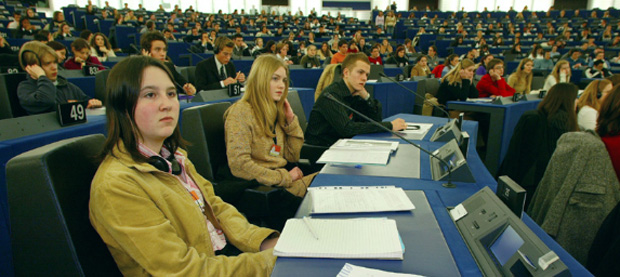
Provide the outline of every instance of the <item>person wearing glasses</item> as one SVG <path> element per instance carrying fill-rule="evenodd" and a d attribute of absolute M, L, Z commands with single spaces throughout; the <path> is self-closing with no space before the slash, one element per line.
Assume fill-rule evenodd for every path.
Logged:
<path fill-rule="evenodd" d="M 479 97 L 513 96 L 515 92 L 515 89 L 509 86 L 506 81 L 502 76 L 504 73 L 504 62 L 500 59 L 495 58 L 488 63 L 488 72 L 481 79 L 478 83 L 476 87 L 479 92 Z"/>

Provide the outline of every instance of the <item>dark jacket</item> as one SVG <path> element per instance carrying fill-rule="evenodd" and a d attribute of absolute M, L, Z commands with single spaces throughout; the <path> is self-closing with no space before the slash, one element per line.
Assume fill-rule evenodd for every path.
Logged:
<path fill-rule="evenodd" d="M 172 62 L 168 61 L 167 61 L 163 64 L 169 69 L 173 76 L 173 80 L 176 84 L 175 85 L 180 92 L 184 93 L 183 89 L 181 88 L 187 83 L 188 83 L 187 79 L 177 71 L 175 66 Z"/>
<path fill-rule="evenodd" d="M 393 55 L 395 56 L 392 56 L 385 61 L 385 64 L 396 64 L 398 68 L 399 67 L 403 67 L 409 64 L 409 62 L 407 58 L 405 57 L 398 57 L 397 55 Z"/>
<path fill-rule="evenodd" d="M 36 114 L 54 111 L 57 109 L 57 104 L 61 104 L 68 103 L 69 100 L 86 101 L 90 99 L 90 98 L 76 86 L 60 76 L 57 77 L 58 84 L 54 85 L 52 81 L 45 76 L 40 77 L 36 80 L 28 76 L 26 81 L 22 81 L 18 86 L 17 93 L 21 105 L 28 114 Z"/>
<path fill-rule="evenodd" d="M 544 174 L 550 159 L 556 148 L 556 144 L 561 135 L 569 131 L 567 126 L 568 116 L 567 112 L 559 111 L 548 120 L 546 115 L 536 110 L 524 112 L 517 124 L 510 142 L 508 150 L 499 170 L 498 176 L 507 175 L 524 188 L 527 192 L 526 201 L 526 209 L 538 185 Z"/>
<path fill-rule="evenodd" d="M 195 86 L 197 91 L 208 90 L 214 90 L 223 88 L 220 83 L 220 75 L 219 70 L 216 65 L 215 56 L 214 56 L 202 61 L 197 64 L 195 74 L 196 78 L 196 82 Z M 234 65 L 232 61 L 229 61 L 228 64 L 224 65 L 226 71 L 227 77 L 235 78 L 236 74 L 236 70 Z"/>
<path fill-rule="evenodd" d="M 595 236 L 607 215 L 617 204 L 620 199 L 620 186 L 605 145 L 597 135 L 587 132 L 570 132 L 561 136 L 558 141 L 556 150 L 550 160 L 545 173 L 534 195 L 529 208 L 527 212 L 536 223 L 576 259 L 582 264 L 588 264 L 588 254 Z"/>
<path fill-rule="evenodd" d="M 620 276 L 620 253 L 620 204 L 618 204 L 608 215 L 601 225 L 593 242 L 588 255 L 587 269 L 596 276 L 603 277 L 610 276 Z"/>
<path fill-rule="evenodd" d="M 455 82 L 453 85 L 449 85 L 449 81 L 447 80 L 442 81 L 439 87 L 437 94 L 438 103 L 445 105 L 447 101 L 465 101 L 469 98 L 478 98 L 478 91 L 476 87 L 467 79 L 463 79 L 460 84 Z"/>
<path fill-rule="evenodd" d="M 304 55 L 301 59 L 300 64 L 301 65 L 305 68 L 321 67 L 321 63 L 319 59 L 318 55 L 316 55 L 312 58 L 311 59 L 308 55 Z"/>
<path fill-rule="evenodd" d="M 368 133 L 382 132 L 385 131 L 351 112 L 326 96 L 327 94 L 331 94 L 335 98 L 376 121 L 382 121 L 382 110 L 379 101 L 371 97 L 367 101 L 358 96 L 353 96 L 346 85 L 343 79 L 326 87 L 317 100 L 310 114 L 305 136 L 306 143 L 319 146 L 330 146 L 341 138 L 350 138 L 356 135 Z M 392 124 L 389 122 L 381 122 L 387 128 L 392 130 Z"/>

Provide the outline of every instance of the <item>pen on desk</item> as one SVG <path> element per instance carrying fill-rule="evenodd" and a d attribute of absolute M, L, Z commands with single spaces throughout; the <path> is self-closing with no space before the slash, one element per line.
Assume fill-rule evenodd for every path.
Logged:
<path fill-rule="evenodd" d="M 304 215 L 303 220 L 306 226 L 315 239 L 317 240 L 319 239 L 310 222 L 307 216 L 305 216 Z"/>

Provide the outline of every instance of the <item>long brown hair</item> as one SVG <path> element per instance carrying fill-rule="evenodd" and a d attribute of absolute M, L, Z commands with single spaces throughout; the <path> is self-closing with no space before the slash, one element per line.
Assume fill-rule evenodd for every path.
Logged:
<path fill-rule="evenodd" d="M 463 59 L 463 60 L 459 62 L 459 63 L 442 78 L 442 82 L 448 81 L 449 86 L 450 85 L 454 85 L 454 83 L 456 83 L 461 84 L 462 82 L 460 71 L 472 66 L 474 66 L 474 62 L 472 60 L 468 59 Z"/>
<path fill-rule="evenodd" d="M 257 119 L 259 130 L 263 130 L 266 137 L 274 137 L 275 123 L 277 119 L 277 124 L 284 128 L 286 124 L 286 118 L 284 112 L 284 100 L 288 97 L 289 77 L 290 75 L 288 67 L 282 60 L 273 55 L 260 55 L 253 63 L 247 80 L 245 93 L 240 101 L 244 101 L 250 104 L 255 118 Z M 275 71 L 281 67 L 285 68 L 286 74 L 285 88 L 280 101 L 274 102 L 270 93 L 270 82 Z M 228 115 L 229 108 L 224 115 L 225 119 Z"/>
<path fill-rule="evenodd" d="M 620 133 L 620 109 L 618 108 L 620 105 L 620 86 L 618 85 L 613 88 L 613 89 L 605 98 L 601 104 L 597 121 L 597 128 L 596 130 L 599 136 L 616 135 Z"/>
<path fill-rule="evenodd" d="M 533 76 L 533 72 L 531 70 L 529 74 L 526 74 L 524 70 L 525 66 L 530 61 L 533 65 L 533 60 L 529 58 L 525 58 L 523 59 L 522 59 L 518 66 L 516 71 L 513 73 L 516 79 L 515 84 L 521 82 L 525 82 L 525 89 L 524 93 L 529 93 L 531 90 L 531 85 Z"/>
<path fill-rule="evenodd" d="M 566 123 L 567 130 L 572 131 L 580 130 L 578 128 L 577 118 L 575 110 L 575 100 L 577 97 L 578 87 L 571 83 L 558 83 L 551 87 L 546 95 L 537 107 L 538 112 L 546 116 L 547 120 L 548 120 L 560 111 L 565 111 L 568 115 L 568 120 Z"/>
<path fill-rule="evenodd" d="M 585 106 L 589 106 L 597 110 L 600 108 L 600 103 L 599 99 L 598 94 L 602 92 L 607 86 L 612 84 L 610 80 L 604 79 L 596 80 L 591 82 L 585 89 L 582 95 L 580 96 L 577 107 L 579 110 Z"/>
<path fill-rule="evenodd" d="M 142 136 L 137 127 L 135 120 L 135 110 L 141 88 L 143 76 L 143 71 L 148 67 L 156 67 L 163 70 L 167 74 L 171 81 L 174 80 L 171 73 L 165 65 L 157 59 L 145 56 L 134 56 L 124 59 L 111 69 L 109 74 L 106 86 L 105 104 L 106 108 L 107 125 L 108 135 L 103 148 L 101 158 L 113 153 L 112 150 L 122 141 L 126 150 L 136 162 L 144 162 L 148 159 L 138 151 L 138 138 Z M 185 147 L 185 142 L 181 139 L 178 123 L 172 135 L 164 140 L 164 146 L 173 153 L 180 147 Z"/>

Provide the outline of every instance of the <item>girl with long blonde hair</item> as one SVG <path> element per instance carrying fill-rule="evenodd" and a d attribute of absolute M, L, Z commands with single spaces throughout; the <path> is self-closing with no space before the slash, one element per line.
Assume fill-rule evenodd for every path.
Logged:
<path fill-rule="evenodd" d="M 531 86 L 533 75 L 532 68 L 533 70 L 533 60 L 529 58 L 524 58 L 519 64 L 517 69 L 508 79 L 508 85 L 515 89 L 515 93 L 529 94 L 531 90 Z"/>
<path fill-rule="evenodd" d="M 264 185 L 282 187 L 295 196 L 303 197 L 314 175 L 304 176 L 303 172 L 297 167 L 291 165 L 299 160 L 300 151 L 304 141 L 304 136 L 298 120 L 287 100 L 288 90 L 289 71 L 287 66 L 283 61 L 272 55 L 261 55 L 254 62 L 246 84 L 245 95 L 225 112 L 225 128 L 228 163 L 232 174 L 236 177 L 248 180 L 254 180 Z"/>

